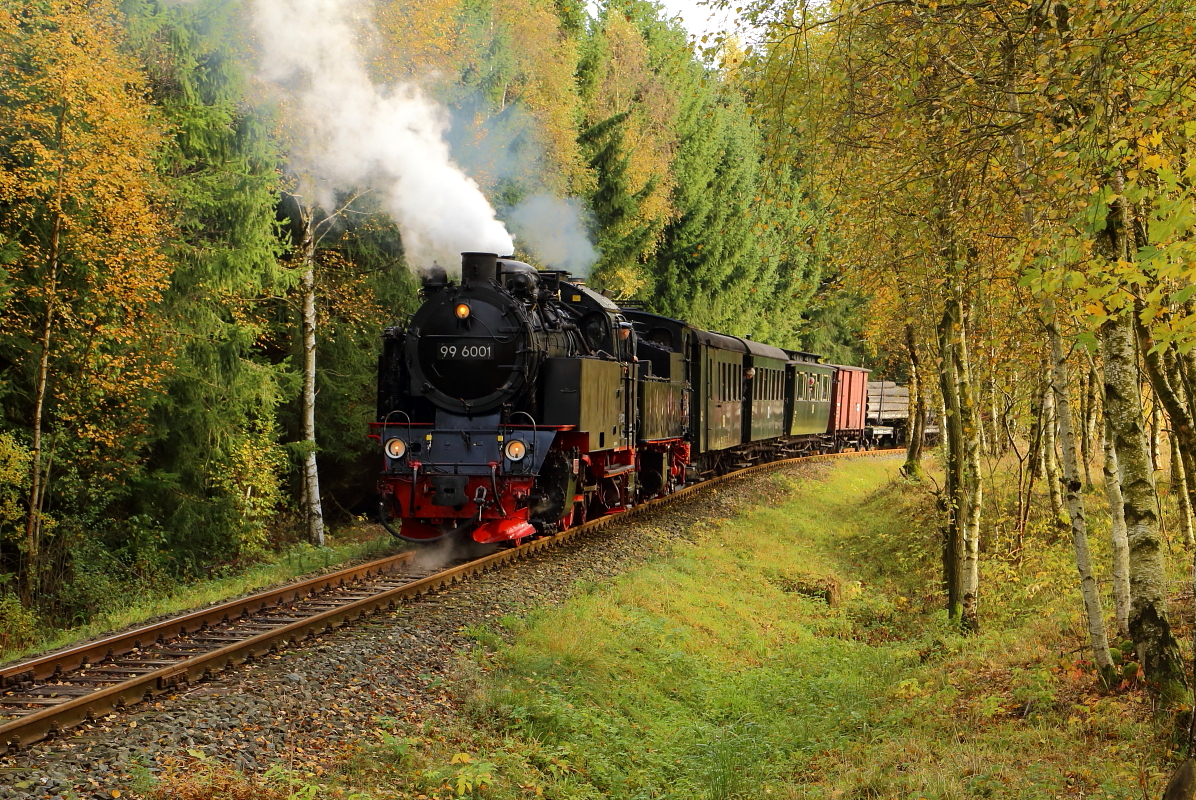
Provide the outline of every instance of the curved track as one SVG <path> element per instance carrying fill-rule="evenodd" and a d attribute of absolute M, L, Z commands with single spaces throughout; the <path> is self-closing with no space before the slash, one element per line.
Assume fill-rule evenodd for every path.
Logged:
<path fill-rule="evenodd" d="M 746 474 L 790 464 L 875 455 L 890 451 L 816 455 L 775 461 L 728 473 L 633 507 L 521 545 L 435 571 L 419 569 L 414 552 L 406 552 L 236 600 L 0 668 L 0 755 L 210 676 L 220 670 L 300 642 L 360 618 L 397 607 L 397 605 L 627 517 L 641 513 Z"/>

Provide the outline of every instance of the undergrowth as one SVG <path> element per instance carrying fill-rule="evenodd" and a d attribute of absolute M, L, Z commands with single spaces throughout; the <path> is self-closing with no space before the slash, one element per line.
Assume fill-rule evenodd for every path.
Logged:
<path fill-rule="evenodd" d="M 1069 543 L 1044 524 L 1026 533 L 1017 552 L 997 542 L 985 556 L 983 632 L 963 638 L 941 610 L 938 521 L 928 490 L 897 478 L 897 460 L 842 462 L 815 475 L 807 471 L 775 475 L 770 491 L 730 519 L 711 519 L 670 554 L 604 586 L 576 594 L 566 605 L 468 632 L 477 643 L 454 684 L 459 714 L 442 729 L 383 724 L 372 739 L 360 742 L 315 784 L 325 796 L 627 798 L 1139 798 L 1157 796 L 1176 757 L 1144 694 L 1132 679 L 1111 691 L 1101 691 L 1087 658 Z"/>
<path fill-rule="evenodd" d="M 374 529 L 353 528 L 329 536 L 325 547 L 317 548 L 304 543 L 294 544 L 280 551 L 265 554 L 255 563 L 214 571 L 208 578 L 190 581 L 174 580 L 159 575 L 150 580 L 120 574 L 117 570 L 97 568 L 89 571 L 79 582 L 80 587 L 90 581 L 96 585 L 88 592 L 89 617 L 74 625 L 54 626 L 24 607 L 0 585 L 0 663 L 22 658 L 32 653 L 59 648 L 111 631 L 142 623 L 157 617 L 220 602 L 317 571 L 356 560 L 381 557 L 395 549 L 394 540 L 388 535 L 378 536 Z"/>

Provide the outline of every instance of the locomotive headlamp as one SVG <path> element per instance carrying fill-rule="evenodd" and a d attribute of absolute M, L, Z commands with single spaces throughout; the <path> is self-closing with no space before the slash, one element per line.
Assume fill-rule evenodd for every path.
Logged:
<path fill-rule="evenodd" d="M 385 443 L 384 448 L 387 455 L 392 459 L 401 459 L 405 454 L 407 447 L 406 443 L 401 438 L 391 438 Z"/>
<path fill-rule="evenodd" d="M 470 315 L 471 311 L 470 306 L 466 303 L 460 303 L 455 306 L 455 314 L 458 319 L 463 320 L 467 319 Z"/>
<path fill-rule="evenodd" d="M 505 454 L 508 459 L 512 461 L 520 461 L 525 457 L 527 450 L 525 443 L 517 439 L 513 439 L 505 445 Z"/>

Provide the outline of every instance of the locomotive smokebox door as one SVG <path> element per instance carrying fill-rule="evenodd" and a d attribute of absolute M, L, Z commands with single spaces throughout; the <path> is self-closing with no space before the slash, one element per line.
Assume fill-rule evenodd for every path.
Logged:
<path fill-rule="evenodd" d="M 434 491 L 431 502 L 435 505 L 457 508 L 464 506 L 470 499 L 465 495 L 468 483 L 468 476 L 446 475 L 431 476 L 431 484 Z"/>

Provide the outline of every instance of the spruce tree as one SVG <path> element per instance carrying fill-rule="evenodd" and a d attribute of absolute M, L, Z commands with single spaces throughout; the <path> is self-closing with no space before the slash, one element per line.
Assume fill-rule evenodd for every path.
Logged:
<path fill-rule="evenodd" d="M 246 98 L 245 54 L 237 49 L 242 9 L 222 0 L 203 0 L 193 4 L 124 3 L 132 39 L 148 69 L 153 100 L 175 133 L 161 160 L 177 233 L 170 245 L 175 268 L 164 308 L 178 341 L 175 376 L 154 409 L 155 438 L 137 496 L 142 510 L 162 522 L 170 552 L 189 563 L 255 551 L 265 544 L 265 526 L 277 510 L 285 463 L 277 443 L 276 413 L 287 378 L 283 363 L 261 348 L 267 334 L 258 309 L 263 297 L 277 294 L 289 280 L 277 265 L 281 247 L 275 219 L 281 154 L 261 109 L 251 107 Z"/>
<path fill-rule="evenodd" d="M 580 134 L 579 140 L 588 156 L 587 162 L 594 175 L 595 187 L 588 197 L 588 204 L 593 217 L 600 259 L 591 274 L 595 283 L 615 286 L 635 282 L 641 270 L 640 261 L 647 247 L 655 237 L 657 227 L 650 221 L 640 221 L 637 213 L 641 204 L 654 188 L 653 180 L 638 192 L 632 192 L 627 172 L 629 162 L 622 128 L 631 112 L 621 112 L 596 123 Z"/>

